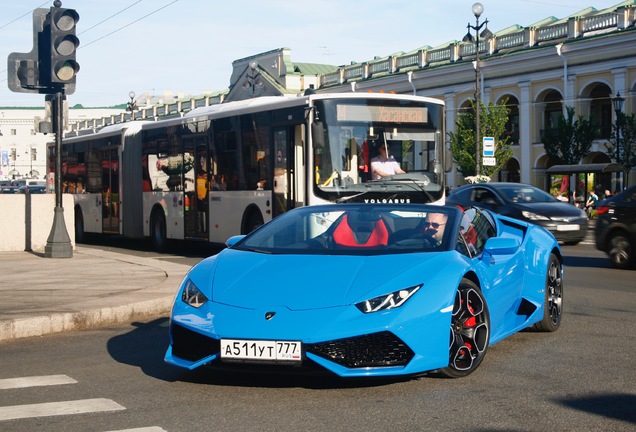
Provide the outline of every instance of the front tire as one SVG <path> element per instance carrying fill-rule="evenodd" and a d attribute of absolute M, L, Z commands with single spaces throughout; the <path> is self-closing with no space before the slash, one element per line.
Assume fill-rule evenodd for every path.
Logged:
<path fill-rule="evenodd" d="M 535 323 L 530 329 L 542 332 L 552 332 L 557 330 L 560 326 L 562 314 L 563 300 L 563 288 L 562 267 L 561 263 L 555 254 L 551 254 L 548 265 L 545 288 L 544 305 L 544 312 L 543 319 L 539 322 Z"/>
<path fill-rule="evenodd" d="M 463 278 L 456 292 L 451 321 L 449 353 L 449 366 L 440 370 L 441 375 L 451 378 L 458 378 L 466 376 L 475 371 L 484 359 L 489 344 L 490 330 L 490 322 L 487 304 L 478 286 L 474 282 Z"/>

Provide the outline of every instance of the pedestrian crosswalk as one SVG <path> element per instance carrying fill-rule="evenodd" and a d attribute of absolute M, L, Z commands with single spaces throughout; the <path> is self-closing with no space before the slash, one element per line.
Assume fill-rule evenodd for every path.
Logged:
<path fill-rule="evenodd" d="M 9 389 L 55 385 L 68 384 L 73 384 L 78 382 L 65 375 L 49 375 L 47 376 L 24 377 L 5 379 L 0 379 L 0 390 Z"/>
<path fill-rule="evenodd" d="M 42 403 L 5 406 L 0 406 L 0 430 L 4 421 L 26 419 L 31 418 L 82 414 L 126 410 L 125 407 L 110 399 L 102 398 L 93 398 L 89 399 L 53 401 Z M 0 391 L 35 387 L 77 384 L 78 382 L 72 378 L 65 375 L 47 375 L 43 376 L 20 377 L 0 379 Z M 127 429 L 107 432 L 167 432 L 157 426 L 150 426 L 142 428 Z"/>
<path fill-rule="evenodd" d="M 96 399 L 89 399 L 70 401 L 54 402 L 34 404 L 0 407 L 0 420 L 9 420 L 29 418 L 88 413 L 110 411 L 121 410 L 125 410 L 125 408 L 111 400 L 107 399 L 98 398 Z"/>

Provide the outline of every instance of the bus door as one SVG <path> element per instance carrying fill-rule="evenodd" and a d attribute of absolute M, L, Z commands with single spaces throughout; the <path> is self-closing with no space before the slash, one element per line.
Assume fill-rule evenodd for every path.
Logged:
<path fill-rule="evenodd" d="M 102 186 L 102 233 L 110 233 L 119 234 L 119 213 L 120 209 L 119 182 L 119 164 L 118 151 L 117 147 L 101 148 Z"/>
<path fill-rule="evenodd" d="M 274 200 L 273 209 L 275 217 L 293 208 L 295 203 L 294 152 L 295 150 L 293 145 L 294 131 L 293 127 L 281 127 L 273 129 L 274 140 L 273 185 L 273 194 Z"/>
<path fill-rule="evenodd" d="M 194 160 L 192 172 L 185 173 L 185 184 L 183 189 L 185 194 L 184 199 L 185 238 L 208 238 L 208 228 L 209 214 L 208 195 L 210 182 L 209 179 L 209 171 L 208 154 L 206 142 L 204 135 L 184 139 L 184 157 L 193 157 Z"/>

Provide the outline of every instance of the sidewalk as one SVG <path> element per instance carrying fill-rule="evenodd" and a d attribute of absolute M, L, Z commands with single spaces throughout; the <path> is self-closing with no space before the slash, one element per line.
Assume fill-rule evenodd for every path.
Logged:
<path fill-rule="evenodd" d="M 0 252 L 0 341 L 122 323 L 169 314 L 174 296 L 183 277 L 191 267 L 155 259 L 120 254 L 96 249 L 86 248 L 79 245 L 74 251 L 72 258 L 64 259 L 45 258 L 37 254 L 26 252 Z"/>

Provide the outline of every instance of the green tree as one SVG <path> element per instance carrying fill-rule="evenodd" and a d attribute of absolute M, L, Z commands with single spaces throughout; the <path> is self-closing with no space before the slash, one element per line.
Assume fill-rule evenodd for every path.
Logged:
<path fill-rule="evenodd" d="M 566 109 L 567 117 L 561 114 L 559 118 L 557 128 L 551 130 L 547 130 L 542 139 L 546 153 L 553 164 L 564 164 L 569 165 L 578 164 L 581 160 L 589 151 L 594 140 L 598 135 L 599 128 L 593 122 L 592 118 L 586 119 L 581 116 L 575 117 L 575 111 L 574 107 L 568 106 Z"/>
<path fill-rule="evenodd" d="M 624 171 L 624 186 L 629 185 L 629 173 L 636 164 L 636 116 L 632 114 L 628 116 L 620 111 L 617 123 L 613 125 L 613 133 L 609 143 L 606 143 L 606 147 L 611 158 L 615 159 L 617 163 L 622 163 Z M 616 140 L 616 133 L 618 127 L 620 134 L 619 144 Z M 617 156 L 617 144 L 618 146 L 618 159 Z"/>
<path fill-rule="evenodd" d="M 507 122 L 510 110 L 506 106 L 508 100 L 503 100 L 501 104 L 496 104 L 489 102 L 486 106 L 482 103 L 480 107 L 480 137 L 495 137 L 495 150 L 496 166 L 483 166 L 483 158 L 480 157 L 480 174 L 492 177 L 504 167 L 512 156 L 512 150 L 510 146 L 509 137 L 505 136 Z M 464 177 L 476 175 L 476 141 L 475 132 L 476 128 L 475 111 L 475 101 L 471 100 L 471 111 L 459 114 L 456 124 L 456 131 L 449 133 L 451 144 L 451 152 L 458 169 Z"/>

